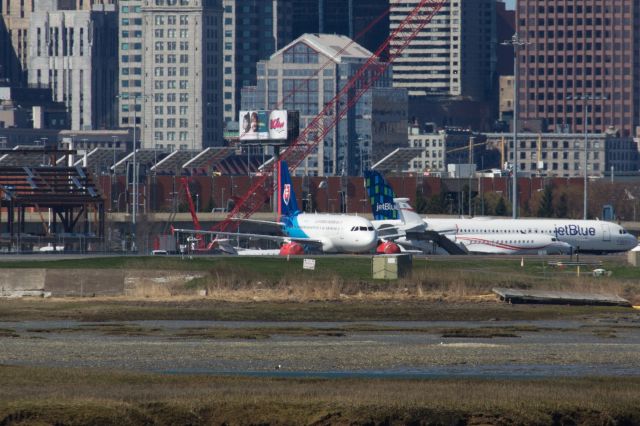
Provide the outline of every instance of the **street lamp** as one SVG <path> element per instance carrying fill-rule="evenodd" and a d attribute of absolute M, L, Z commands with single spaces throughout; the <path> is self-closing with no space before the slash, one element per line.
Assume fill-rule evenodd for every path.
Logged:
<path fill-rule="evenodd" d="M 501 45 L 510 46 L 513 48 L 514 56 L 514 99 L 513 122 L 513 152 L 512 193 L 512 218 L 515 219 L 518 217 L 518 204 L 517 175 L 518 169 L 517 134 L 518 112 L 518 54 L 519 48 L 529 43 L 519 37 L 518 33 L 516 32 L 511 39 L 501 43 Z"/>
<path fill-rule="evenodd" d="M 583 219 L 587 221 L 588 211 L 588 117 L 588 112 L 590 112 L 590 106 L 589 101 L 606 100 L 606 96 L 590 94 L 582 94 L 584 95 L 568 96 L 566 100 L 573 100 L 584 101 L 583 106 L 583 111 L 584 115 L 583 122 L 584 133 L 583 162 L 583 206 Z"/>
<path fill-rule="evenodd" d="M 133 186 L 132 184 L 133 196 L 132 221 L 132 233 L 135 237 L 137 212 L 138 206 L 138 165 L 136 159 L 137 143 L 136 139 L 137 117 L 137 108 L 139 99 L 146 99 L 147 95 L 137 93 L 130 96 L 126 96 L 126 97 L 118 95 L 117 98 L 122 99 L 133 99 L 133 154 L 132 158 L 133 168 Z"/>

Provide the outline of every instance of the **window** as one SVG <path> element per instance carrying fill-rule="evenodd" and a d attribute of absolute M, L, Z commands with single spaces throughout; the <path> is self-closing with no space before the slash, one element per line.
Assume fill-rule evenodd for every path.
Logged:
<path fill-rule="evenodd" d="M 295 45 L 284 52 L 284 56 L 283 59 L 284 63 L 296 63 L 300 64 L 309 63 L 318 63 L 318 54 L 314 50 L 310 48 L 304 43 L 300 42 Z"/>

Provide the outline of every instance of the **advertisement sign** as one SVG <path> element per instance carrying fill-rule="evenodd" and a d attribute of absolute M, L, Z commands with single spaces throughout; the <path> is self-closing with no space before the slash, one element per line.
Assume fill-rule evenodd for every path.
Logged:
<path fill-rule="evenodd" d="M 283 110 L 275 110 L 271 112 L 269 118 L 269 138 L 275 140 L 286 140 L 288 127 L 287 126 L 287 111 Z"/>
<path fill-rule="evenodd" d="M 241 110 L 239 118 L 239 139 L 244 142 L 263 141 L 275 141 L 286 142 L 296 138 L 299 133 L 299 115 L 297 111 L 277 110 L 270 111 L 258 110 Z"/>
<path fill-rule="evenodd" d="M 265 111 L 240 111 L 240 121 L 239 137 L 241 141 L 247 141 L 264 140 L 269 139 L 268 122 L 268 113 Z"/>

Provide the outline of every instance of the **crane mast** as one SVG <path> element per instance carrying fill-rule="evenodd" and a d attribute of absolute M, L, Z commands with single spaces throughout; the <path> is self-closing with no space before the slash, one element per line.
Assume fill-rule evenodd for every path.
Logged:
<path fill-rule="evenodd" d="M 429 23 L 448 0 L 421 0 L 391 34 L 366 61 L 339 91 L 333 99 L 327 103 L 319 114 L 315 116 L 299 135 L 280 155 L 279 160 L 286 160 L 291 171 L 295 170 L 306 157 L 323 141 L 325 137 L 384 73 L 393 61 L 401 55 L 406 48 L 425 26 Z M 261 208 L 269 200 L 276 189 L 277 182 L 274 178 L 274 172 L 278 165 L 276 160 L 265 167 L 261 176 L 257 177 L 245 195 L 241 197 L 224 220 L 211 229 L 224 232 L 239 219 L 246 219 Z M 388 50 L 388 61 L 380 62 L 379 57 Z"/>

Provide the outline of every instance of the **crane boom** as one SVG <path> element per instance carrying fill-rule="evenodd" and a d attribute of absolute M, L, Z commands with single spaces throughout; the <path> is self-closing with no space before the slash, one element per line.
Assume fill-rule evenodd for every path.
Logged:
<path fill-rule="evenodd" d="M 320 113 L 316 115 L 290 146 L 283 151 L 280 158 L 287 161 L 291 172 L 311 153 L 331 130 L 383 74 L 394 60 L 399 57 L 408 45 L 429 22 L 448 0 L 422 0 L 410 11 L 408 15 L 337 93 L 335 97 L 327 103 Z M 257 178 L 244 196 L 240 198 L 224 220 L 213 228 L 220 231 L 227 230 L 230 225 L 238 223 L 232 219 L 239 218 L 246 219 L 261 208 L 272 195 L 275 190 L 274 172 L 278 162 L 273 161 L 263 171 L 263 175 Z M 380 62 L 378 58 L 388 49 L 389 53 L 388 61 Z"/>

